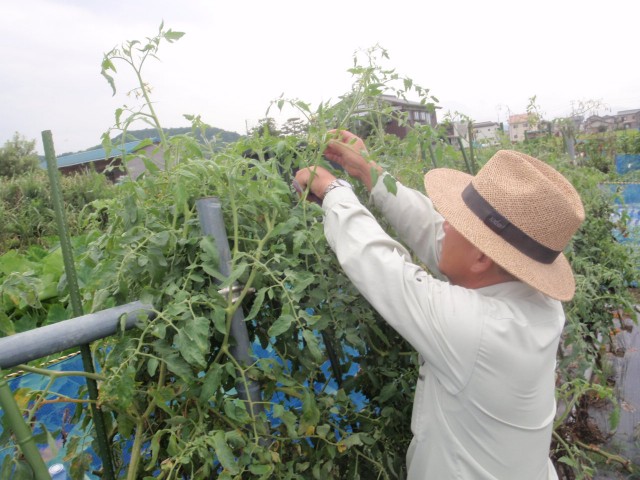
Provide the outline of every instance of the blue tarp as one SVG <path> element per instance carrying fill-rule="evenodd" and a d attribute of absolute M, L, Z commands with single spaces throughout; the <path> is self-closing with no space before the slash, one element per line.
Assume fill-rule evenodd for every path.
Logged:
<path fill-rule="evenodd" d="M 617 215 L 627 215 L 627 228 L 623 235 L 621 231 L 616 235 L 619 241 L 626 243 L 630 243 L 635 246 L 640 247 L 640 183 L 608 183 L 604 185 L 613 193 L 617 193 L 616 203 L 617 207 Z"/>
<path fill-rule="evenodd" d="M 41 424 L 53 435 L 52 444 L 46 444 L 38 445 L 43 458 L 51 473 L 55 472 L 55 466 L 64 464 L 64 458 L 67 454 L 65 438 L 69 437 L 86 435 L 81 428 L 81 423 L 74 420 L 75 405 L 67 402 L 47 403 L 38 409 L 36 416 L 36 425 L 33 431 L 34 435 L 42 432 Z M 50 389 L 51 394 L 46 399 L 53 399 L 59 396 L 65 396 L 71 398 L 81 398 L 79 393 L 86 390 L 86 383 L 84 377 L 78 376 L 66 376 L 56 379 Z M 50 379 L 41 375 L 28 373 L 8 380 L 9 385 L 16 398 L 24 397 L 23 389 L 41 391 L 45 389 Z M 47 369 L 54 371 L 83 371 L 82 359 L 80 355 L 75 355 L 71 357 L 48 366 Z M 90 434 L 85 436 L 85 444 L 80 447 L 94 457 L 94 466 L 99 467 L 100 460 L 91 447 L 92 438 Z M 16 447 L 15 445 L 2 445 L 0 451 L 0 466 L 8 455 L 13 455 Z M 87 474 L 84 478 L 92 480 L 99 478 Z M 63 475 L 54 478 L 65 478 Z"/>
<path fill-rule="evenodd" d="M 631 172 L 640 170 L 640 155 L 636 154 L 619 154 L 615 156 L 616 172 L 622 175 Z"/>
<path fill-rule="evenodd" d="M 61 465 L 68 468 L 64 459 L 67 454 L 67 445 L 63 439 L 67 436 L 85 436 L 85 441 L 79 448 L 93 456 L 92 467 L 97 470 L 101 467 L 101 459 L 91 447 L 92 437 L 81 429 L 81 423 L 73 420 L 75 405 L 64 402 L 43 405 L 37 412 L 37 425 L 34 431 L 36 435 L 42 431 L 41 424 L 56 437 L 53 440 L 54 445 L 42 444 L 39 448 L 47 466 L 51 468 Z M 77 399 L 84 391 L 86 399 L 86 382 L 82 376 L 56 378 L 47 398 L 52 399 L 60 395 Z M 36 390 L 45 390 L 50 378 L 30 372 L 8 380 L 9 385 L 16 398 L 23 395 L 21 389 Z M 83 371 L 82 359 L 79 354 L 55 363 L 47 368 L 56 371 Z M 314 385 L 318 391 L 322 388 L 325 392 L 332 394 L 338 390 L 338 385 L 332 375 L 330 361 L 326 360 L 321 367 L 325 377 L 330 379 L 327 385 Z M 289 399 L 277 394 L 270 401 L 283 405 L 288 410 L 302 409 L 302 403 L 295 399 Z M 278 358 L 270 348 L 264 349 L 256 341 L 253 346 L 254 354 L 259 358 Z M 357 410 L 363 409 L 367 402 L 366 397 L 360 393 L 353 391 L 350 396 Z M 10 443 L 0 450 L 0 466 L 8 455 L 14 455 L 16 446 Z M 343 379 L 354 376 L 358 373 L 359 365 L 353 361 L 349 370 L 343 374 Z M 343 349 L 352 358 L 357 358 L 358 352 L 344 344 Z M 100 480 L 97 476 L 86 474 L 85 480 Z M 274 426 L 278 423 L 276 419 L 272 419 Z M 266 416 L 271 417 L 270 409 Z M 3 413 L 0 409 L 0 421 Z M 0 422 L 0 434 L 3 427 Z"/>

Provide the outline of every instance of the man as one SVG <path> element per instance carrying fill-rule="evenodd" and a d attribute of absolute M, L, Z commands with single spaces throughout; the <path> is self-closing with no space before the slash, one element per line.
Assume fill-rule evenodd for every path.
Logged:
<path fill-rule="evenodd" d="M 575 287 L 572 271 L 562 252 L 585 217 L 579 194 L 563 176 L 542 161 L 514 151 L 498 151 L 474 177 L 451 169 L 433 169 L 423 179 L 428 197 L 397 183 L 397 194 L 389 192 L 381 179 L 387 174 L 367 157 L 364 142 L 350 132 L 342 131 L 327 146 L 324 156 L 340 165 L 371 192 L 371 198 L 402 239 L 432 274 L 414 264 L 404 246 L 387 235 L 345 182 L 321 167 L 300 170 L 295 177 L 300 186 L 322 199 L 325 234 L 345 273 L 378 313 L 416 349 L 422 362 L 415 394 L 411 426 L 413 437 L 407 456 L 408 480 L 462 479 L 543 480 L 558 478 L 548 455 L 556 407 L 554 395 L 556 353 L 565 318 L 560 301 L 571 300 Z"/>

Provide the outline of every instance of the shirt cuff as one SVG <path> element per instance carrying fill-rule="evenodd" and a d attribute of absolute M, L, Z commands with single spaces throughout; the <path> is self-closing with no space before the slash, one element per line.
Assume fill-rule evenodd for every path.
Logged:
<path fill-rule="evenodd" d="M 352 188 L 344 187 L 339 187 L 331 190 L 324 198 L 322 205 L 323 210 L 327 211 L 332 208 L 336 204 L 345 202 L 352 203 L 360 203 L 358 198 Z"/>

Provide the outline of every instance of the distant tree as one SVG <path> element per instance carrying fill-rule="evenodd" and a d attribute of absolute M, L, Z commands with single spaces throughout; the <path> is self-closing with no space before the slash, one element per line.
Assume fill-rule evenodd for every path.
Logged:
<path fill-rule="evenodd" d="M 290 118 L 282 125 L 281 130 L 281 134 L 285 136 L 299 136 L 305 134 L 308 130 L 308 124 L 301 119 L 297 117 L 295 118 Z"/>
<path fill-rule="evenodd" d="M 587 114 L 596 112 L 601 109 L 606 107 L 602 102 L 595 100 L 588 100 L 584 101 L 571 101 L 571 111 L 568 116 L 553 119 L 551 122 L 555 130 L 561 134 L 563 140 L 565 152 L 569 155 L 572 163 L 576 164 L 576 138 L 583 120 Z M 528 122 L 531 127 L 540 131 L 545 130 L 551 131 L 549 123 L 544 119 L 544 115 L 536 101 L 537 97 L 535 95 L 529 99 L 529 103 L 527 107 Z"/>
<path fill-rule="evenodd" d="M 281 135 L 281 133 L 278 129 L 276 123 L 274 119 L 270 117 L 266 117 L 259 120 L 257 126 L 249 130 L 248 134 L 253 137 L 264 137 L 266 136 L 277 137 Z"/>
<path fill-rule="evenodd" d="M 600 101 L 592 100 L 571 102 L 571 114 L 567 117 L 554 119 L 553 124 L 560 132 L 563 139 L 566 152 L 574 164 L 576 161 L 576 151 L 575 153 L 576 137 L 582 120 L 587 114 L 595 112 L 606 106 Z"/>
<path fill-rule="evenodd" d="M 536 130 L 539 124 L 544 121 L 544 113 L 540 108 L 540 106 L 536 103 L 537 95 L 533 95 L 535 96 L 529 98 L 529 102 L 526 109 L 528 118 L 527 117 L 527 122 L 531 130 Z"/>
<path fill-rule="evenodd" d="M 34 170 L 38 167 L 39 161 L 38 155 L 35 151 L 35 140 L 29 141 L 23 136 L 16 132 L 11 140 L 7 141 L 4 146 L 0 149 L 0 177 L 12 178 L 29 172 Z"/>

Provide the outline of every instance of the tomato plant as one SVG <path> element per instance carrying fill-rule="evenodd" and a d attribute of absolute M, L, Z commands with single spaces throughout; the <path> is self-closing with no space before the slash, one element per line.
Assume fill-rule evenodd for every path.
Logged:
<path fill-rule="evenodd" d="M 383 126 L 391 111 L 374 101 L 382 91 L 401 97 L 411 92 L 430 105 L 438 102 L 427 90 L 378 64 L 387 57 L 385 50 L 375 48 L 355 55 L 353 88 L 337 105 L 321 105 L 315 110 L 301 100 L 280 98 L 271 107 L 294 106 L 308 121 L 306 133 L 287 137 L 255 134 L 221 150 L 214 141 L 198 141 L 196 133 L 207 127 L 198 116 L 191 116 L 194 134 L 161 139 L 159 147 L 165 154 L 164 170 L 147 161 L 148 171 L 136 181 L 126 180 L 111 197 L 94 200 L 82 219 L 86 242 L 76 257 L 85 308 L 90 312 L 138 299 L 154 304 L 157 316 L 140 322 L 139 328 L 93 345 L 101 369 L 100 404 L 108 412 L 116 467 L 122 478 L 306 479 L 311 478 L 405 478 L 405 455 L 411 436 L 409 427 L 416 374 L 416 353 L 375 312 L 346 279 L 324 239 L 321 207 L 299 199 L 290 186 L 293 170 L 307 165 L 328 165 L 321 154 L 330 128 L 367 126 L 369 153 L 405 184 L 422 189 L 422 172 L 434 165 L 464 168 L 463 157 L 443 140 L 442 133 L 427 126 L 416 128 L 403 140 L 385 134 Z M 567 307 L 566 352 L 560 363 L 558 396 L 572 406 L 589 390 L 607 397 L 612 391 L 605 386 L 584 384 L 584 368 L 600 368 L 596 339 L 611 328 L 611 305 L 629 306 L 624 289 L 638 274 L 628 267 L 629 252 L 612 238 L 610 201 L 597 186 L 601 173 L 576 169 L 566 171 L 587 200 L 588 220 L 568 252 L 578 276 L 578 295 Z M 115 64 L 121 60 L 132 66 L 140 82 L 142 106 L 117 109 L 115 128 L 124 131 L 138 119 L 162 129 L 151 104 L 149 87 L 142 80 L 142 63 L 164 43 L 178 40 L 182 34 L 161 27 L 157 36 L 143 42 L 131 41 L 105 55 L 103 72 L 115 90 Z M 221 273 L 215 240 L 203 235 L 195 202 L 210 195 L 219 199 L 231 252 L 228 275 Z M 231 332 L 232 319 L 241 312 L 251 340 L 253 361 L 244 364 L 232 354 L 235 340 Z M 521 146 L 563 169 L 564 161 L 553 139 Z M 575 443 L 558 447 L 558 460 L 586 474 L 590 467 Z M 83 452 L 72 458 L 77 476 L 89 467 Z M 257 384 L 261 400 L 241 394 Z M 481 165 L 493 151 L 478 150 L 476 160 Z M 239 286 L 235 296 L 224 293 L 233 285 Z M 355 190 L 366 203 L 365 192 Z M 568 416 L 559 418 L 560 429 Z M 109 147 L 109 131 L 103 141 Z"/>

